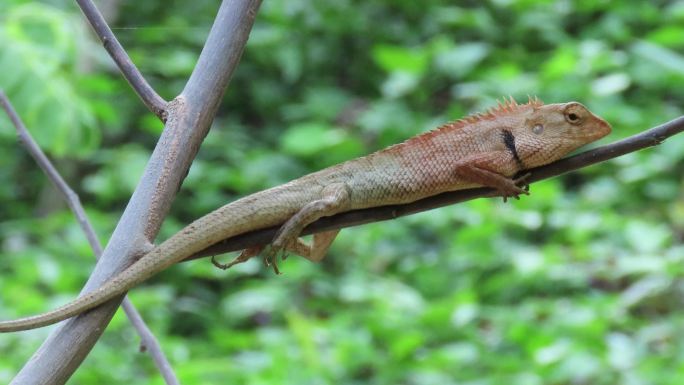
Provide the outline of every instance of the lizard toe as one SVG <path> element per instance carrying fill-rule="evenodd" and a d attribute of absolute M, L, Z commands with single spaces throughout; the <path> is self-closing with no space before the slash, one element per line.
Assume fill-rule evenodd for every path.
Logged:
<path fill-rule="evenodd" d="M 521 195 L 530 195 L 529 191 L 525 185 L 525 187 L 521 187 L 514 183 L 514 181 L 511 181 L 511 184 L 501 188 L 499 188 L 499 193 L 502 197 L 504 202 L 507 202 L 508 198 L 513 198 L 519 200 Z"/>
<path fill-rule="evenodd" d="M 217 261 L 216 256 L 211 256 L 211 261 L 213 265 L 220 269 L 225 270 L 237 264 L 243 263 L 247 261 L 253 257 L 259 254 L 263 248 L 262 246 L 255 246 L 257 247 L 252 247 L 244 250 L 236 257 L 228 263 L 224 264 Z"/>
<path fill-rule="evenodd" d="M 262 254 L 264 265 L 272 268 L 275 274 L 280 275 L 281 273 L 278 267 L 277 262 L 277 258 L 282 249 L 278 247 L 273 245 L 269 245 L 264 248 Z"/>

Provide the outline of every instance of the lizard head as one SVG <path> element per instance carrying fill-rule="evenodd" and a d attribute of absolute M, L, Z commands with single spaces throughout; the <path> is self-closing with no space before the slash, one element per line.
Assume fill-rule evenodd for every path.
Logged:
<path fill-rule="evenodd" d="M 576 101 L 567 103 L 542 105 L 533 105 L 522 126 L 522 131 L 516 135 L 521 145 L 521 154 L 527 167 L 534 167 L 552 162 L 561 158 L 576 149 L 601 138 L 611 133 L 611 126 L 604 120 L 592 113 L 584 106 Z M 539 151 L 541 147 L 547 151 Z"/>

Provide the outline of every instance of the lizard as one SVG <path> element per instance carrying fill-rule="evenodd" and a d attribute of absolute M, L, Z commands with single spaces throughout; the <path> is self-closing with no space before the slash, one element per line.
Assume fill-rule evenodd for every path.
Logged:
<path fill-rule="evenodd" d="M 122 294 L 159 272 L 195 253 L 226 238 L 262 228 L 282 225 L 269 245 L 246 249 L 229 264 L 218 266 L 226 268 L 260 254 L 264 255 L 265 261 L 275 264 L 278 256 L 284 257 L 286 252 L 292 252 L 315 262 L 322 260 L 339 230 L 333 230 L 315 234 L 310 245 L 299 239 L 300 232 L 309 224 L 322 217 L 357 209 L 407 203 L 444 192 L 484 186 L 494 188 L 504 199 L 530 193 L 524 182 L 525 177 L 513 178 L 524 170 L 556 161 L 578 148 L 610 134 L 611 126 L 578 102 L 543 104 L 537 97 L 521 104 L 510 98 L 484 112 L 467 116 L 366 156 L 344 162 L 304 176 L 282 185 L 249 195 L 219 208 L 196 220 L 174 235 L 151 250 L 131 265 L 99 287 L 54 310 L 33 316 L 0 322 L 0 332 L 20 331 L 45 326 L 80 314 Z"/>

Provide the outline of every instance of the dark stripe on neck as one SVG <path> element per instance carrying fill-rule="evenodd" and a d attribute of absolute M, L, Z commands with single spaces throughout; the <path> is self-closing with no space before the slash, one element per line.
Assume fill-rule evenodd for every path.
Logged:
<path fill-rule="evenodd" d="M 519 155 L 515 143 L 515 138 L 511 131 L 506 129 L 502 129 L 502 135 L 503 141 L 506 147 L 510 152 L 514 158 L 520 170 L 525 169 L 525 165 Z"/>

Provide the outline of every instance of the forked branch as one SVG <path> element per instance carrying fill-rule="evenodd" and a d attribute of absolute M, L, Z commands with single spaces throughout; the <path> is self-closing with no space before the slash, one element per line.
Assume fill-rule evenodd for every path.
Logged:
<path fill-rule="evenodd" d="M 138 254 L 143 252 L 156 235 L 176 193 L 212 123 L 222 96 L 239 61 L 260 4 L 260 0 L 224 0 L 221 4 L 206 42 L 191 76 L 181 94 L 168 104 L 168 117 L 165 128 L 145 169 L 140 181 L 90 278 L 84 287 L 84 291 L 90 291 L 129 266 Z M 85 358 L 100 336 L 119 305 L 120 297 L 61 323 L 27 362 L 13 380 L 12 384 L 46 383 L 57 384 L 65 383 Z"/>
<path fill-rule="evenodd" d="M 166 121 L 167 117 L 167 102 L 152 88 L 132 61 L 122 46 L 118 41 L 102 15 L 91 0 L 76 0 L 79 6 L 95 32 L 102 42 L 103 45 L 118 67 L 123 75 L 149 110 L 159 117 L 162 121 Z"/>
<path fill-rule="evenodd" d="M 59 192 L 75 216 L 82 230 L 85 234 L 97 259 L 102 255 L 103 248 L 87 216 L 78 196 L 69 186 L 33 138 L 10 101 L 1 89 L 0 91 L 0 104 L 7 114 L 16 129 L 18 137 L 27 151 L 43 171 L 53 185 Z M 128 297 L 125 297 L 122 303 L 122 308 L 141 339 L 141 350 L 149 351 L 158 369 L 164 378 L 167 384 L 180 384 L 173 371 L 156 338 L 144 321 L 142 317 Z"/>

